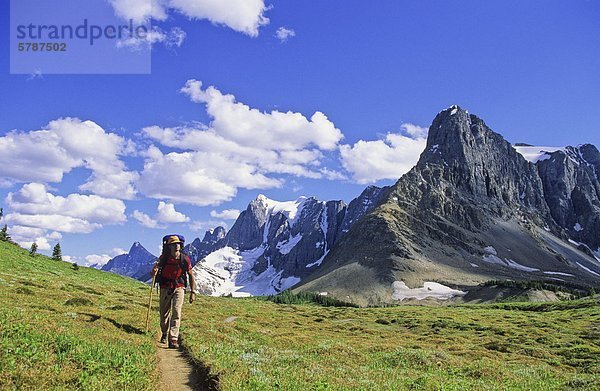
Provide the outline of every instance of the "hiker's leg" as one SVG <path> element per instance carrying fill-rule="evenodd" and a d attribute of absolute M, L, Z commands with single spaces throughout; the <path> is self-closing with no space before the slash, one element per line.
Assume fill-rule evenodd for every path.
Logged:
<path fill-rule="evenodd" d="M 169 331 L 170 317 L 171 307 L 171 303 L 173 295 L 169 294 L 169 293 L 167 288 L 160 288 L 160 311 L 161 329 L 162 333 L 166 333 Z"/>
<path fill-rule="evenodd" d="M 172 304 L 172 313 L 170 325 L 170 333 L 169 340 L 178 339 L 181 318 L 182 308 L 185 296 L 185 288 L 181 287 L 174 290 Z"/>

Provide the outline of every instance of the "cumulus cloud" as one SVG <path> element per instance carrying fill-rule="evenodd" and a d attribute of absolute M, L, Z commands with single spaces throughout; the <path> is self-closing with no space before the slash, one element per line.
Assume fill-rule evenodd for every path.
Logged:
<path fill-rule="evenodd" d="M 176 211 L 174 205 L 170 203 L 166 203 L 162 201 L 160 201 L 157 210 L 157 220 L 161 222 L 168 223 L 178 223 L 187 222 L 191 219 L 184 214 Z"/>
<path fill-rule="evenodd" d="M 151 218 L 151 217 L 144 213 L 138 210 L 134 210 L 132 217 L 138 221 L 139 221 L 142 226 L 149 228 L 163 228 L 165 227 L 159 225 L 157 220 Z"/>
<path fill-rule="evenodd" d="M 98 254 L 91 254 L 84 257 L 85 261 L 85 262 L 84 266 L 93 266 L 100 267 L 104 265 L 110 260 L 113 258 L 110 255 L 106 254 L 96 255 Z"/>
<path fill-rule="evenodd" d="M 191 221 L 186 215 L 175 210 L 175 206 L 171 203 L 160 201 L 157 208 L 157 212 L 154 218 L 140 211 L 136 210 L 133 212 L 132 217 L 140 222 L 141 225 L 150 228 L 165 228 L 166 224 L 175 223 L 182 223 Z"/>
<path fill-rule="evenodd" d="M 294 37 L 296 34 L 294 30 L 293 29 L 289 29 L 285 27 L 279 27 L 276 32 L 275 35 L 282 43 L 287 41 L 290 37 Z"/>
<path fill-rule="evenodd" d="M 176 47 L 180 47 L 183 43 L 187 35 L 185 31 L 178 27 L 171 28 L 171 31 L 166 31 L 157 26 L 153 26 L 147 34 L 142 37 L 133 36 L 123 39 L 117 40 L 116 44 L 117 48 L 126 48 L 134 51 L 149 50 L 153 44 L 160 43 L 164 44 L 167 48 Z"/>
<path fill-rule="evenodd" d="M 10 232 L 16 242 L 25 247 L 30 246 L 35 240 L 40 250 L 50 249 L 48 241 L 59 241 L 62 237 L 62 233 L 90 233 L 106 225 L 120 224 L 125 222 L 125 206 L 122 200 L 104 198 L 94 195 L 71 194 L 66 197 L 58 196 L 49 193 L 44 185 L 39 183 L 25 184 L 18 192 L 12 192 L 7 195 L 5 211 L 11 211 L 4 216 L 6 223 L 11 225 Z"/>
<path fill-rule="evenodd" d="M 340 146 L 341 161 L 344 168 L 349 171 L 356 182 L 362 184 L 372 183 L 382 179 L 398 179 L 415 165 L 426 144 L 427 129 L 413 124 L 401 125 L 407 135 L 399 133 L 388 133 L 383 140 L 369 141 L 360 140 L 352 146 L 348 145 Z"/>
<path fill-rule="evenodd" d="M 27 227 L 13 226 L 9 231 L 12 239 L 17 243 L 24 248 L 29 249 L 35 241 L 37 245 L 37 251 L 47 251 L 51 249 L 51 246 L 46 236 L 44 236 L 44 230 L 39 236 L 33 235 L 32 237 L 32 232 L 27 232 Z"/>
<path fill-rule="evenodd" d="M 151 146 L 142 154 L 146 159 L 137 188 L 148 197 L 178 202 L 184 202 L 202 206 L 219 204 L 232 199 L 237 193 L 237 188 L 254 189 L 263 189 L 283 186 L 283 179 L 274 175 L 288 175 L 311 178 L 325 178 L 340 177 L 336 172 L 320 167 L 325 152 L 335 150 L 343 135 L 323 113 L 315 112 L 309 120 L 300 113 L 275 111 L 265 113 L 236 101 L 234 95 L 225 95 L 212 86 L 202 90 L 202 82 L 190 79 L 181 90 L 195 102 L 204 104 L 211 119 L 210 125 L 198 124 L 174 128 L 150 126 L 143 129 L 143 135 L 163 146 L 182 150 L 165 154 L 156 146 Z M 169 178 L 170 186 L 164 186 L 164 178 Z"/>
<path fill-rule="evenodd" d="M 128 253 L 128 251 L 124 249 L 120 248 L 114 248 L 110 250 L 109 253 L 111 257 L 116 257 L 116 256 Z"/>
<path fill-rule="evenodd" d="M 49 216 L 62 216 L 84 221 L 100 224 L 117 224 L 125 222 L 125 205 L 122 200 L 105 198 L 94 195 L 71 194 L 66 197 L 56 196 L 47 191 L 45 185 L 38 183 L 30 183 L 25 185 L 17 192 L 8 194 L 6 201 L 12 215 L 18 214 L 29 215 L 33 218 L 39 218 L 43 219 Z M 37 227 L 53 229 L 57 231 L 70 232 L 59 229 L 39 226 Z"/>
<path fill-rule="evenodd" d="M 210 213 L 210 216 L 215 218 L 229 220 L 236 220 L 240 213 L 240 210 L 234 209 L 226 209 L 219 212 L 213 209 Z"/>
<path fill-rule="evenodd" d="M 0 138 L 0 181 L 13 183 L 26 182 L 62 182 L 63 175 L 78 167 L 84 167 L 93 171 L 87 182 L 79 186 L 81 190 L 90 191 L 100 196 L 123 199 L 134 199 L 135 193 L 132 182 L 137 179 L 137 174 L 126 170 L 125 165 L 118 156 L 129 153 L 131 145 L 119 135 L 105 132 L 103 128 L 91 121 L 82 121 L 76 118 L 62 118 L 51 122 L 42 130 L 23 132 L 12 131 Z"/>
<path fill-rule="evenodd" d="M 195 221 L 189 224 L 188 227 L 191 231 L 198 232 L 203 232 L 214 229 L 216 227 L 221 226 L 228 230 L 228 225 L 225 221 L 219 220 L 209 220 L 207 221 Z"/>
<path fill-rule="evenodd" d="M 242 145 L 279 150 L 294 150 L 312 145 L 324 150 L 332 150 L 336 148 L 338 143 L 343 137 L 341 132 L 322 112 L 316 111 L 309 120 L 301 114 L 289 111 L 284 113 L 277 111 L 265 113 L 236 101 L 234 95 L 224 94 L 211 85 L 203 91 L 201 81 L 190 79 L 180 91 L 185 93 L 195 102 L 205 104 L 207 112 L 212 118 L 211 127 L 218 134 L 227 139 Z"/>
<path fill-rule="evenodd" d="M 260 27 L 269 23 L 269 19 L 264 14 L 268 9 L 263 0 L 109 0 L 117 15 L 125 19 L 132 19 L 137 22 L 145 22 L 151 18 L 160 21 L 165 21 L 171 11 L 179 13 L 191 19 L 206 20 L 218 25 L 224 25 L 238 32 L 254 37 L 258 35 Z"/>

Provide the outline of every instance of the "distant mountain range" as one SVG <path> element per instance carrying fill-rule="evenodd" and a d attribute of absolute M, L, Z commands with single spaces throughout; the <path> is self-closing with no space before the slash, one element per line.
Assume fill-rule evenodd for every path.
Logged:
<path fill-rule="evenodd" d="M 478 284 L 491 280 L 536 280 L 593 287 L 600 287 L 600 152 L 591 144 L 561 148 L 534 147 L 522 144 L 513 146 L 492 130 L 480 119 L 455 105 L 438 114 L 429 129 L 427 146 L 415 167 L 390 187 L 370 186 L 347 205 L 342 201 L 320 201 L 312 197 L 301 197 L 294 201 L 280 202 L 259 195 L 236 220 L 228 233 L 221 226 L 207 232 L 202 240 L 198 238 L 184 248 L 192 259 L 199 292 L 207 294 L 236 296 L 274 294 L 286 289 L 318 291 L 365 305 L 406 299 L 463 297 L 467 300 Z M 112 259 L 102 269 L 144 280 L 156 258 L 136 242 L 129 253 Z"/>

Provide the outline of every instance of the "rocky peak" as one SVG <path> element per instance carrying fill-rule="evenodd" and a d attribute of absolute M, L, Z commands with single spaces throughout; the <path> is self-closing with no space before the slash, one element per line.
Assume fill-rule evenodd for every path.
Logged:
<path fill-rule="evenodd" d="M 219 240 L 224 238 L 226 233 L 225 227 L 219 226 L 214 229 L 208 230 L 207 230 L 202 241 L 203 242 L 209 244 L 213 244 L 217 242 Z"/>
<path fill-rule="evenodd" d="M 453 187 L 479 197 L 487 197 L 506 205 L 518 205 L 537 208 L 545 212 L 545 205 L 542 195 L 542 187 L 534 166 L 529 163 L 499 134 L 491 130 L 481 119 L 455 105 L 437 114 L 428 131 L 427 147 L 421 155 L 416 167 L 423 179 L 432 185 L 439 187 L 441 180 L 447 181 Z"/>

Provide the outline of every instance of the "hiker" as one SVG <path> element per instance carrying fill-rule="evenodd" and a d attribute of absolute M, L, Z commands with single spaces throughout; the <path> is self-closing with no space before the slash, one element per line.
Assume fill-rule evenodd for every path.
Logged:
<path fill-rule="evenodd" d="M 195 283 L 190 259 L 182 250 L 185 238 L 180 235 L 168 235 L 163 238 L 163 246 L 162 253 L 152 270 L 152 275 L 156 276 L 156 280 L 160 287 L 160 315 L 162 336 L 160 342 L 169 344 L 169 348 L 179 348 L 179 332 L 182 308 L 185 296 L 185 290 L 189 275 L 190 289 L 189 303 L 192 304 L 195 297 Z"/>

